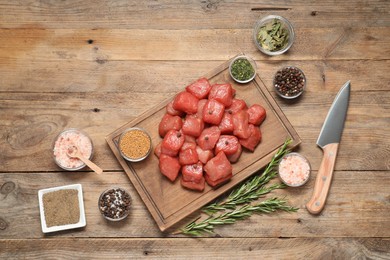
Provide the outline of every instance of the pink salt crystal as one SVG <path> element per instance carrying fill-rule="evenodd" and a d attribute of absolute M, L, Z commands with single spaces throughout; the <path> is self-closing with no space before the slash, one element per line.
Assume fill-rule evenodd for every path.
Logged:
<path fill-rule="evenodd" d="M 286 185 L 296 187 L 305 184 L 309 177 L 310 173 L 310 165 L 306 158 L 297 153 L 289 153 L 280 160 L 279 167 L 279 176 Z"/>
<path fill-rule="evenodd" d="M 71 129 L 60 133 L 55 142 L 53 150 L 56 163 L 61 167 L 65 169 L 71 170 L 75 170 L 80 169 L 85 166 L 84 162 L 83 162 L 77 158 L 72 158 L 67 155 L 68 149 L 73 146 L 77 146 L 81 153 L 84 157 L 90 159 L 92 154 L 92 143 L 90 139 L 87 135 L 76 129 Z"/>

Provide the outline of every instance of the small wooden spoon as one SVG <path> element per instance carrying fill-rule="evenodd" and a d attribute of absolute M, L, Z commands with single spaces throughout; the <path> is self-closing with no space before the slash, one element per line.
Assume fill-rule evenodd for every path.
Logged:
<path fill-rule="evenodd" d="M 79 150 L 77 146 L 72 146 L 67 149 L 67 155 L 72 158 L 77 158 L 84 162 L 87 166 L 98 174 L 100 174 L 104 171 L 103 170 L 91 161 L 83 156 Z"/>

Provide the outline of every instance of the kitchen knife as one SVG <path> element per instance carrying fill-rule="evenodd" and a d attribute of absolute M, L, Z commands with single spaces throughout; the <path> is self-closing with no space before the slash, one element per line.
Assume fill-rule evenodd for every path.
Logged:
<path fill-rule="evenodd" d="M 331 183 L 337 153 L 347 113 L 350 93 L 350 82 L 348 80 L 340 90 L 335 98 L 326 118 L 323 125 L 316 144 L 323 150 L 323 157 L 318 172 L 315 183 L 314 190 L 312 197 L 306 205 L 308 211 L 313 214 L 319 214 L 324 207 Z"/>

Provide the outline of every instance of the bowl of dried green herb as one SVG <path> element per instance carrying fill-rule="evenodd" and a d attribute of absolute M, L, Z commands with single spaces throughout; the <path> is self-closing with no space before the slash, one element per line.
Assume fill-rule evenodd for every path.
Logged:
<path fill-rule="evenodd" d="M 257 67 L 255 61 L 251 58 L 245 55 L 241 55 L 236 57 L 231 61 L 231 62 L 229 66 L 229 72 L 231 76 L 236 82 L 241 83 L 247 83 L 254 79 L 256 72 Z"/>
<path fill-rule="evenodd" d="M 292 45 L 294 41 L 295 37 L 294 29 L 292 25 L 286 18 L 276 15 L 270 15 L 263 18 L 256 22 L 253 34 L 254 41 L 259 50 L 264 53 L 271 56 L 278 55 L 285 53 Z"/>

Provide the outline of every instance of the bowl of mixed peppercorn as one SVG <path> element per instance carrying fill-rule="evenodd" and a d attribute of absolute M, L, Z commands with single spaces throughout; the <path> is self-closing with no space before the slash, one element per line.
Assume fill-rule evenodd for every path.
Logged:
<path fill-rule="evenodd" d="M 304 73 L 299 68 L 292 66 L 288 66 L 282 68 L 277 71 L 274 77 L 273 84 L 275 88 L 277 94 L 283 98 L 288 99 L 292 99 L 296 98 L 302 94 L 306 86 L 306 79 Z"/>
<path fill-rule="evenodd" d="M 111 221 L 119 221 L 125 219 L 129 215 L 131 203 L 131 197 L 127 191 L 122 188 L 116 187 L 105 190 L 99 197 L 98 204 L 99 210 L 104 218 Z"/>
<path fill-rule="evenodd" d="M 294 41 L 295 37 L 295 33 L 292 25 L 286 18 L 276 15 L 270 15 L 263 18 L 256 22 L 253 34 L 254 41 L 259 50 L 264 53 L 272 56 L 281 54 L 286 52 L 292 45 Z"/>
<path fill-rule="evenodd" d="M 235 57 L 231 62 L 229 66 L 229 71 L 231 76 L 236 82 L 241 83 L 247 83 L 254 79 L 256 75 L 256 69 L 257 67 L 255 61 L 251 58 L 245 55 L 242 55 Z"/>

